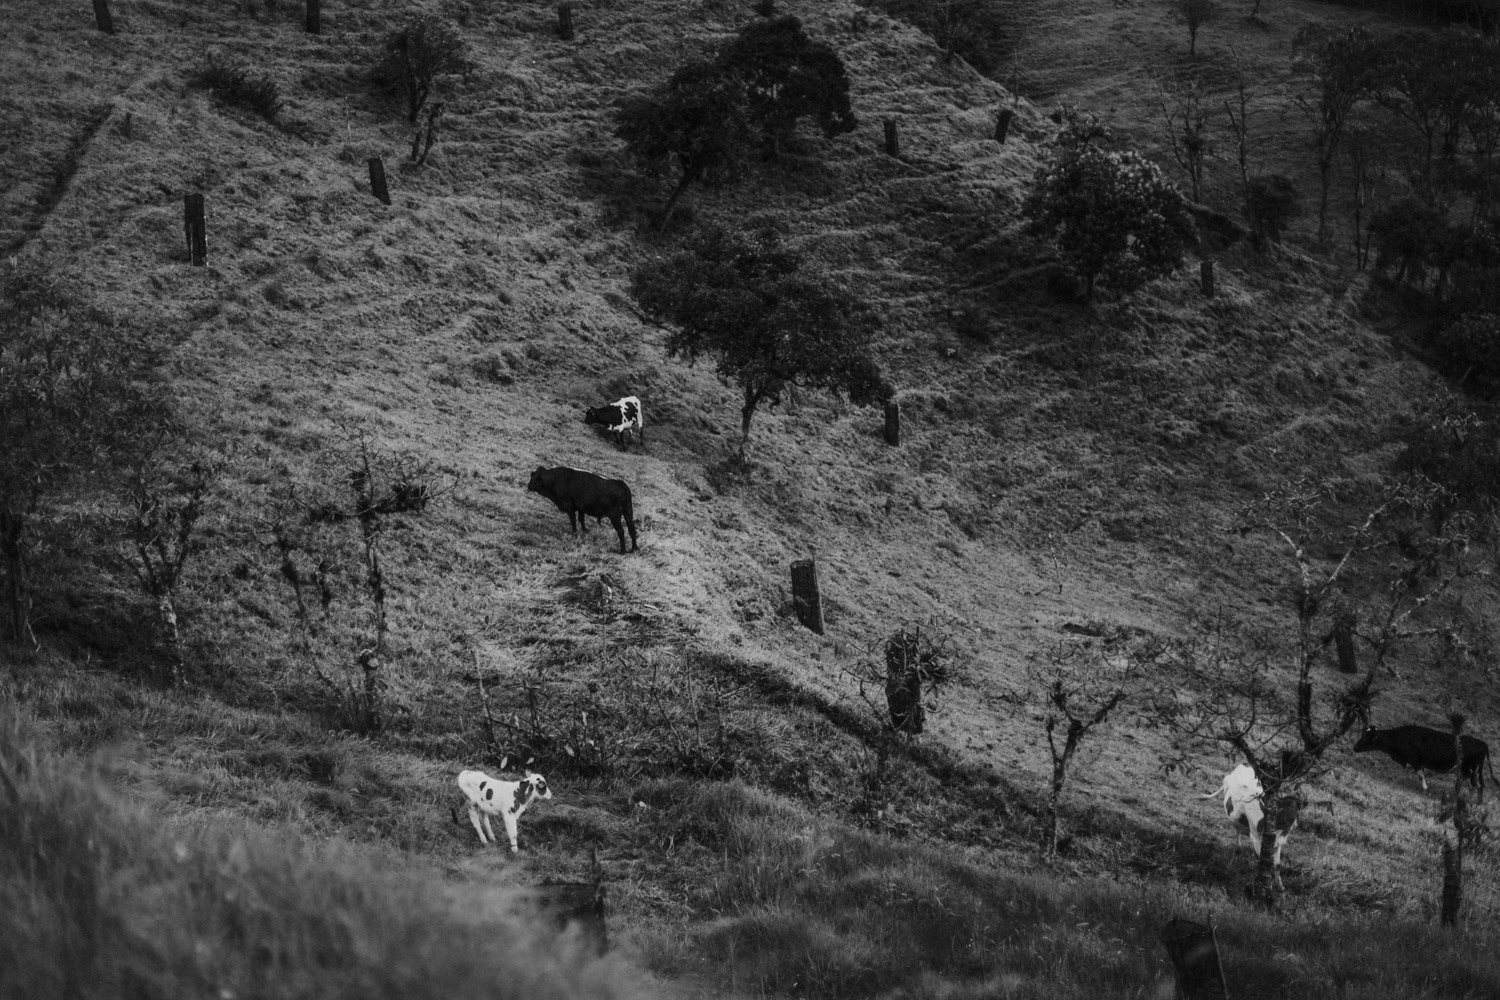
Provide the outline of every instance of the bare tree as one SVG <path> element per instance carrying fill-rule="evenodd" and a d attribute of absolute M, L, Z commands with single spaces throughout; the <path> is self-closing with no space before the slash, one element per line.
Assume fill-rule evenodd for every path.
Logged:
<path fill-rule="evenodd" d="M 1237 52 L 1231 48 L 1235 75 L 1235 95 L 1231 98 L 1226 98 L 1223 105 L 1229 125 L 1229 131 L 1234 141 L 1243 190 L 1248 188 L 1250 178 L 1248 170 L 1249 146 L 1249 94 L 1248 79 L 1241 66 Z"/>
<path fill-rule="evenodd" d="M 1187 26 L 1190 38 L 1190 58 L 1196 59 L 1196 39 L 1202 26 L 1218 16 L 1218 8 L 1214 0 L 1176 0 L 1177 12 L 1178 16 Z"/>
<path fill-rule="evenodd" d="M 1016 700 L 1040 700 L 1044 705 L 1044 727 L 1052 760 L 1052 772 L 1045 823 L 1045 835 L 1049 852 L 1056 854 L 1064 841 L 1059 832 L 1059 803 L 1069 768 L 1081 743 L 1094 728 L 1105 723 L 1112 712 L 1123 702 L 1138 674 L 1140 665 L 1155 659 L 1163 647 L 1152 638 L 1143 645 L 1135 636 L 1124 630 L 1101 631 L 1096 638 L 1061 637 L 1030 656 L 1026 672 L 1028 691 Z"/>
<path fill-rule="evenodd" d="M 1288 599 L 1297 621 L 1290 647 L 1222 613 L 1200 619 L 1194 637 L 1175 646 L 1176 662 L 1190 680 L 1157 698 L 1156 717 L 1180 736 L 1226 744 L 1252 768 L 1264 789 L 1262 804 L 1267 822 L 1253 894 L 1275 906 L 1285 893 L 1274 852 L 1277 830 L 1289 829 L 1302 802 L 1298 789 L 1321 772 L 1325 754 L 1358 723 L 1367 720 L 1376 678 L 1398 643 L 1425 637 L 1462 642 L 1448 624 L 1414 627 L 1410 620 L 1466 571 L 1468 519 L 1462 516 L 1447 517 L 1445 529 L 1416 540 L 1414 524 L 1438 522 L 1451 497 L 1427 481 L 1410 481 L 1391 487 L 1358 524 L 1345 529 L 1341 541 L 1322 524 L 1323 509 L 1332 492 L 1324 486 L 1299 482 L 1265 495 L 1241 511 L 1240 530 L 1269 532 L 1286 543 L 1297 571 Z M 1367 578 L 1381 571 L 1378 555 L 1388 558 L 1393 551 L 1405 557 L 1406 565 L 1384 588 L 1384 595 L 1356 616 L 1368 625 L 1353 632 L 1370 649 L 1362 670 L 1353 684 L 1322 699 L 1315 698 L 1315 670 L 1330 639 L 1349 622 L 1355 568 Z M 1336 543 L 1337 554 L 1325 568 L 1312 553 Z M 1293 680 L 1272 666 L 1289 652 L 1293 662 Z"/>
<path fill-rule="evenodd" d="M 1165 137 L 1176 162 L 1188 177 L 1192 197 L 1195 202 L 1202 202 L 1205 165 L 1210 149 L 1207 126 L 1209 111 L 1196 78 L 1184 75 L 1175 80 L 1158 82 L 1158 97 L 1162 113 Z"/>
<path fill-rule="evenodd" d="M 1320 194 L 1318 235 L 1320 240 L 1327 239 L 1327 207 L 1335 159 L 1351 116 L 1358 103 L 1370 96 L 1378 78 L 1379 49 L 1370 33 L 1362 28 L 1336 29 L 1323 25 L 1308 25 L 1299 31 L 1294 41 L 1294 51 L 1302 53 L 1317 85 L 1314 99 L 1299 97 L 1296 101 L 1314 125 L 1313 142 L 1320 179 Z"/>

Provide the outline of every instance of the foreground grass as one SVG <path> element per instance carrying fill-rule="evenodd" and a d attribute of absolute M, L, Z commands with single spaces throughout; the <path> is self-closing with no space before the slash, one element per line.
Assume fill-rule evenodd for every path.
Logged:
<path fill-rule="evenodd" d="M 924 845 L 902 843 L 821 820 L 801 808 L 737 783 L 692 785 L 681 781 L 650 784 L 635 793 L 652 807 L 657 835 L 682 853 L 682 865 L 705 875 L 688 893 L 698 911 L 693 943 L 716 962 L 725 986 L 758 994 L 789 994 L 821 997 L 1076 998 L 1171 996 L 1170 968 L 1157 938 L 1161 927 L 1175 915 L 1200 920 L 1211 913 L 1233 996 L 1266 998 L 1489 997 L 1500 995 L 1500 955 L 1494 930 L 1477 924 L 1446 934 L 1432 924 L 1313 908 L 1283 918 L 1227 901 L 1222 893 L 996 871 Z M 684 958 L 680 941 L 664 933 L 646 941 L 646 958 L 666 973 Z"/>
<path fill-rule="evenodd" d="M 250 828 L 197 828 L 185 823 L 160 823 L 141 809 L 117 801 L 100 776 L 50 757 L 29 739 L 12 706 L 0 714 L 0 998 L 161 997 L 402 997 L 615 997 L 633 995 L 613 961 L 583 961 L 566 940 L 544 938 L 507 910 L 515 903 L 502 891 L 443 884 L 438 873 L 395 853 L 331 844 L 312 849 L 303 841 Z"/>

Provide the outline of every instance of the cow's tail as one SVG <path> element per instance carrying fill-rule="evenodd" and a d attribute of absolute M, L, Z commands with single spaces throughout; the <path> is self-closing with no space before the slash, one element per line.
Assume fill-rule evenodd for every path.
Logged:
<path fill-rule="evenodd" d="M 1214 791 L 1200 795 L 1199 798 L 1204 799 L 1212 798 L 1223 794 L 1226 789 L 1226 784 L 1222 783 L 1220 787 Z"/>
<path fill-rule="evenodd" d="M 633 497 L 627 492 L 624 508 L 624 512 L 625 518 L 631 529 L 632 537 L 639 529 L 639 525 L 634 516 L 633 509 Z"/>

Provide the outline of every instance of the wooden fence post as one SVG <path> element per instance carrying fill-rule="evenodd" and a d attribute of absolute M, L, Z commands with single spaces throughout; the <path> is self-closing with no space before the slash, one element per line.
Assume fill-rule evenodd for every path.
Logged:
<path fill-rule="evenodd" d="M 999 113 L 997 119 L 994 136 L 995 141 L 1001 144 L 1005 143 L 1007 137 L 1008 131 L 1014 116 L 1014 109 L 1002 109 Z"/>
<path fill-rule="evenodd" d="M 204 193 L 199 192 L 184 194 L 184 220 L 186 240 L 190 261 L 193 266 L 203 266 L 206 262 L 206 227 Z"/>
<path fill-rule="evenodd" d="M 887 444 L 893 446 L 899 446 L 900 440 L 900 410 L 899 403 L 893 400 L 885 404 L 884 415 L 885 420 L 884 427 L 884 439 Z"/>
<path fill-rule="evenodd" d="M 373 157 L 368 160 L 371 188 L 372 192 L 376 198 L 386 205 L 391 205 L 390 197 L 388 192 L 385 173 L 382 160 L 378 157 Z"/>
<path fill-rule="evenodd" d="M 557 9 L 558 21 L 558 35 L 563 40 L 572 40 L 574 36 L 574 30 L 571 4 L 564 3 L 559 5 Z"/>
<path fill-rule="evenodd" d="M 893 157 L 899 157 L 899 142 L 897 120 L 887 118 L 884 122 L 884 146 L 886 154 Z"/>
<path fill-rule="evenodd" d="M 1170 957 L 1176 974 L 1177 996 L 1181 1000 L 1227 1000 L 1227 992 L 1212 925 L 1204 925 L 1181 919 L 1173 919 L 1167 923 L 1160 933 L 1160 938 Z"/>
<path fill-rule="evenodd" d="M 95 14 L 97 29 L 107 34 L 114 34 L 112 18 L 108 5 L 108 0 L 93 0 L 93 6 Z"/>
<path fill-rule="evenodd" d="M 321 0 L 306 0 L 306 9 L 305 32 L 315 34 L 319 34 L 321 30 Z"/>
<path fill-rule="evenodd" d="M 1212 259 L 1205 258 L 1200 263 L 1200 283 L 1204 295 L 1208 297 L 1214 297 L 1215 293 L 1214 267 Z"/>
<path fill-rule="evenodd" d="M 816 559 L 807 559 L 791 563 L 791 573 L 793 604 L 799 620 L 804 626 L 818 634 L 824 634 L 824 621 L 820 595 Z"/>

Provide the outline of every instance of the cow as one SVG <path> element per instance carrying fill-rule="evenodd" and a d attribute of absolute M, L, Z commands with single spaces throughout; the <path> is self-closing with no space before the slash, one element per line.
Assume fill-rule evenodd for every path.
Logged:
<path fill-rule="evenodd" d="M 1264 832 L 1266 825 L 1261 802 L 1264 792 L 1250 765 L 1241 764 L 1228 773 L 1217 790 L 1204 794 L 1199 798 L 1210 798 L 1222 795 L 1227 819 L 1236 826 L 1237 832 L 1247 832 L 1254 854 L 1259 857 Z M 1277 818 L 1275 834 L 1274 864 L 1279 866 L 1283 847 L 1296 824 L 1295 810 L 1283 810 Z"/>
<path fill-rule="evenodd" d="M 528 770 L 521 781 L 506 781 L 495 779 L 478 770 L 462 770 L 457 777 L 457 784 L 469 803 L 468 815 L 483 845 L 497 843 L 488 817 L 498 815 L 503 820 L 513 855 L 518 852 L 517 838 L 518 818 L 533 801 L 554 798 L 544 777 Z"/>
<path fill-rule="evenodd" d="M 643 411 L 639 398 L 633 396 L 626 396 L 609 405 L 585 409 L 584 424 L 601 425 L 623 451 L 633 437 L 644 448 Z"/>
<path fill-rule="evenodd" d="M 1418 725 L 1409 724 L 1383 730 L 1369 725 L 1353 747 L 1353 752 L 1383 751 L 1394 761 L 1404 767 L 1416 770 L 1424 792 L 1428 790 L 1424 772 L 1446 773 L 1452 771 L 1455 763 L 1453 733 Z M 1478 793 L 1479 802 L 1483 801 L 1485 767 L 1494 776 L 1486 741 L 1465 734 L 1462 738 L 1462 775 Z"/>
<path fill-rule="evenodd" d="M 539 468 L 532 473 L 527 489 L 551 500 L 558 509 L 569 515 L 572 532 L 576 534 L 581 526 L 586 536 L 586 516 L 594 516 L 597 523 L 607 517 L 618 535 L 621 555 L 625 553 L 625 531 L 628 526 L 632 552 L 637 550 L 637 524 L 633 516 L 633 505 L 630 487 L 622 480 L 610 479 L 585 471 L 567 467 Z"/>

